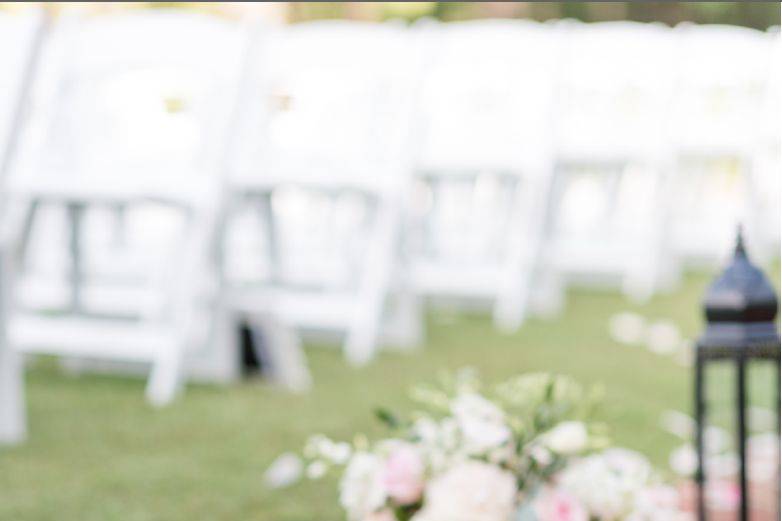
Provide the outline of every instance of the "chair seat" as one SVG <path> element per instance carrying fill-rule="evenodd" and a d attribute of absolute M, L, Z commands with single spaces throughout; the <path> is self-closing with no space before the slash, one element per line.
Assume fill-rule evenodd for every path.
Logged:
<path fill-rule="evenodd" d="M 104 359 L 115 359 L 131 361 L 154 361 L 162 350 L 168 349 L 175 344 L 177 336 L 173 330 L 161 326 L 143 325 L 137 322 L 65 316 L 46 316 L 17 313 L 10 318 L 8 328 L 9 341 L 13 348 L 24 353 L 55 354 Z"/>
<path fill-rule="evenodd" d="M 451 264 L 422 260 L 411 266 L 411 276 L 413 286 L 424 295 L 453 296 L 458 297 L 469 296 L 477 298 L 490 298 L 496 295 L 501 280 L 502 272 L 500 265 L 493 263 L 471 265 Z"/>
<path fill-rule="evenodd" d="M 166 301 L 165 295 L 155 289 L 137 284 L 127 284 L 121 285 L 96 283 L 84 284 L 80 291 L 80 303 L 84 309 L 95 313 L 124 315 L 149 315 L 162 308 Z M 39 277 L 24 278 L 17 282 L 16 292 L 19 304 L 24 308 L 31 309 L 53 309 L 64 308 L 70 304 L 72 287 L 66 280 L 55 280 Z"/>
<path fill-rule="evenodd" d="M 75 170 L 71 168 L 48 168 L 28 170 L 22 169 L 9 182 L 9 192 L 14 196 L 26 198 L 35 198 L 45 202 L 95 204 L 113 204 L 134 203 L 145 199 L 162 201 L 172 204 L 188 205 L 194 203 L 198 204 L 208 202 L 214 194 L 213 185 L 206 173 L 194 168 L 169 168 L 150 165 L 136 166 L 130 165 L 115 164 L 106 166 L 106 170 L 110 170 L 112 175 L 108 176 L 105 171 L 99 169 Z"/>
<path fill-rule="evenodd" d="M 241 288 L 230 291 L 229 304 L 234 311 L 242 313 L 253 314 L 269 312 L 284 324 L 298 328 L 323 330 L 336 329 L 345 329 L 351 322 L 361 302 L 356 292 L 323 292 L 294 289 L 261 288 Z"/>
<path fill-rule="evenodd" d="M 649 248 L 648 238 L 643 237 L 633 240 L 628 237 L 623 240 L 610 240 L 610 238 L 597 236 L 592 238 L 578 239 L 574 237 L 568 237 L 552 241 L 550 246 L 549 253 L 551 260 L 560 271 L 571 272 L 599 273 L 622 271 L 635 259 L 647 254 Z"/>

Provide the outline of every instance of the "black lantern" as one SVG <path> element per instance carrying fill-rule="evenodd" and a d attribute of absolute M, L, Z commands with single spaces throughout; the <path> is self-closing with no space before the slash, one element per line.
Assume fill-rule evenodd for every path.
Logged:
<path fill-rule="evenodd" d="M 762 272 L 749 262 L 741 233 L 739 229 L 734 256 L 725 270 L 712 284 L 705 295 L 704 304 L 707 326 L 697 345 L 695 365 L 695 396 L 696 444 L 698 463 L 696 478 L 698 489 L 698 520 L 704 521 L 706 517 L 704 494 L 705 475 L 704 470 L 704 437 L 706 406 L 704 393 L 705 371 L 707 364 L 713 361 L 728 362 L 735 366 L 737 386 L 736 391 L 737 431 L 739 463 L 740 509 L 738 519 L 744 521 L 748 519 L 747 455 L 746 384 L 748 365 L 753 362 L 771 362 L 775 368 L 775 385 L 777 416 L 777 433 L 779 428 L 780 394 L 780 337 L 775 321 L 778 309 L 778 301 L 775 291 Z"/>

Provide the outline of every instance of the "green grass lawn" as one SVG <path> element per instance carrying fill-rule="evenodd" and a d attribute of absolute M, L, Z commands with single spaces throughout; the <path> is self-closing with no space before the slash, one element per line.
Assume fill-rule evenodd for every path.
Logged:
<path fill-rule="evenodd" d="M 607 321 L 614 312 L 632 310 L 652 319 L 673 319 L 687 337 L 694 337 L 701 329 L 700 299 L 709 277 L 689 276 L 680 290 L 639 307 L 614 294 L 571 292 L 565 313 L 557 320 L 530 320 L 515 336 L 497 334 L 486 317 L 432 315 L 429 319 L 427 344 L 416 353 L 385 353 L 366 369 L 348 369 L 337 350 L 309 348 L 308 353 L 316 388 L 308 396 L 294 396 L 254 381 L 225 388 L 189 386 L 185 395 L 169 408 L 155 411 L 143 401 L 143 381 L 101 376 L 67 377 L 50 362 L 39 363 L 26 373 L 31 434 L 29 442 L 20 448 L 0 450 L 0 520 L 215 520 L 324 521 L 341 519 L 334 482 L 304 483 L 282 491 L 265 491 L 261 478 L 268 464 L 283 451 L 298 450 L 309 434 L 320 432 L 339 438 L 350 438 L 357 430 L 377 436 L 383 432 L 371 413 L 376 405 L 403 409 L 409 404 L 406 392 L 411 385 L 431 379 L 438 370 L 475 366 L 489 382 L 527 371 L 550 371 L 572 375 L 585 384 L 603 384 L 606 394 L 599 417 L 611 425 L 615 442 L 642 451 L 664 469 L 668 452 L 678 441 L 658 428 L 659 413 L 667 409 L 690 410 L 690 370 L 676 364 L 672 358 L 652 354 L 641 348 L 616 344 L 607 336 Z M 721 402 L 731 398 L 726 371 L 719 372 L 711 382 Z M 758 401 L 772 389 L 767 373 L 760 371 L 751 382 Z"/>

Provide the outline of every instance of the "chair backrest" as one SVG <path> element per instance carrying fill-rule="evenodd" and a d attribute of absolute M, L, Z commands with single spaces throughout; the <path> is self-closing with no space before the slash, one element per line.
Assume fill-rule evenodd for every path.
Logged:
<path fill-rule="evenodd" d="M 187 184 L 180 178 L 173 182 L 167 174 L 184 170 L 203 172 L 216 167 L 231 105 L 235 102 L 247 38 L 240 25 L 214 17 L 184 11 L 148 10 L 129 14 L 67 16 L 57 24 L 46 48 L 41 88 L 37 94 L 36 108 L 47 129 L 36 144 L 38 155 L 44 158 L 29 166 L 37 170 L 56 169 L 59 176 L 67 173 L 102 179 L 115 173 L 123 177 L 122 184 L 137 185 L 143 181 L 182 192 L 196 180 L 190 175 Z"/>
<path fill-rule="evenodd" d="M 757 30 L 733 26 L 682 24 L 675 29 L 677 40 L 677 75 L 678 79 L 675 101 L 671 116 L 671 135 L 677 146 L 696 150 L 720 148 L 741 152 L 752 148 L 762 124 L 761 108 L 764 97 L 765 84 L 769 76 L 768 40 L 765 34 Z"/>
<path fill-rule="evenodd" d="M 557 48 L 552 32 L 543 24 L 513 20 L 486 20 L 482 21 L 424 24 L 419 28 L 422 51 L 426 57 L 416 108 L 418 140 L 416 158 L 417 167 L 421 170 L 435 169 L 459 171 L 481 169 L 504 170 L 538 170 L 549 160 L 551 120 L 550 113 Z"/>
<path fill-rule="evenodd" d="M 559 70 L 556 107 L 557 145 L 560 154 L 584 158 L 613 159 L 650 154 L 659 154 L 665 143 L 665 126 L 674 88 L 674 37 L 670 29 L 661 25 L 630 22 L 608 22 L 587 24 L 567 21 L 559 24 L 557 29 L 565 42 L 562 63 Z"/>
<path fill-rule="evenodd" d="M 272 31 L 263 39 L 254 61 L 255 69 L 241 127 L 235 174 L 240 183 L 258 181 L 273 183 L 278 181 L 371 187 L 384 182 L 383 175 L 397 177 L 403 157 L 409 107 L 410 73 L 407 36 L 402 27 L 392 23 L 382 24 L 341 21 L 323 21 L 298 24 Z"/>
<path fill-rule="evenodd" d="M 782 41 L 780 37 L 780 28 L 776 26 L 769 29 L 766 34 L 768 50 L 767 57 L 769 64 L 769 74 L 766 85 L 763 115 L 763 132 L 766 139 L 773 147 L 780 148 L 779 137 L 782 133 L 782 123 L 779 116 L 782 111 Z"/>
<path fill-rule="evenodd" d="M 484 20 L 467 22 L 441 23 L 425 22 L 416 27 L 418 44 L 424 57 L 421 82 L 417 89 L 414 164 L 417 178 L 411 203 L 412 224 L 406 238 L 408 247 L 414 255 L 447 264 L 500 263 L 507 258 L 509 237 L 519 233 L 533 239 L 536 219 L 519 197 L 519 193 L 536 193 L 545 200 L 545 192 L 538 192 L 542 180 L 548 180 L 553 168 L 551 101 L 558 46 L 549 27 L 538 23 L 516 20 Z"/>
<path fill-rule="evenodd" d="M 24 117 L 26 107 L 20 106 L 26 99 L 24 91 L 32 87 L 24 83 L 31 81 L 34 73 L 37 38 L 43 29 L 43 18 L 40 12 L 28 10 L 22 13 L 12 13 L 0 11 L 0 70 L 4 71 L 0 76 L 0 185 L 4 182 L 18 136 Z"/>
<path fill-rule="evenodd" d="M 233 192 L 248 195 L 247 204 L 227 229 L 227 270 L 231 273 L 245 272 L 245 278 L 312 288 L 342 288 L 354 286 L 376 229 L 380 207 L 395 200 L 407 174 L 406 145 L 411 83 L 407 35 L 399 25 L 338 21 L 302 23 L 272 31 L 260 39 L 243 107 L 230 182 Z M 245 256 L 251 269 L 235 269 L 236 247 L 247 249 L 248 244 L 255 244 L 254 252 Z"/>
<path fill-rule="evenodd" d="M 181 254 L 194 239 L 208 232 L 199 229 L 218 198 L 223 150 L 242 76 L 248 37 L 244 27 L 222 19 L 192 12 L 157 10 L 125 14 L 66 17 L 56 26 L 45 50 L 40 89 L 36 93 L 37 132 L 27 143 L 28 158 L 15 170 L 14 191 L 44 201 L 77 201 L 85 205 L 80 232 L 82 267 L 88 297 L 91 285 L 148 288 L 161 296 L 154 305 L 142 305 L 141 314 L 161 316 L 181 294 L 171 286 L 182 281 Z M 67 223 L 64 211 L 49 223 L 36 221 L 37 242 L 32 245 L 32 282 L 43 271 L 61 279 L 74 260 L 58 258 L 51 250 L 68 254 L 70 234 L 56 228 Z M 43 208 L 38 211 L 62 211 L 62 203 L 59 208 Z"/>

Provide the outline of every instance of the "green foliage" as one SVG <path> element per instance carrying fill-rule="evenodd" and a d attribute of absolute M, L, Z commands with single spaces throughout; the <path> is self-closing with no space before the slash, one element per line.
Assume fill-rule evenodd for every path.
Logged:
<path fill-rule="evenodd" d="M 384 20 L 392 18 L 410 21 L 427 16 L 446 21 L 468 20 L 478 18 L 505 17 L 528 18 L 540 21 L 563 18 L 571 18 L 587 22 L 594 22 L 618 20 L 629 20 L 643 22 L 660 22 L 672 25 L 682 22 L 731 24 L 752 27 L 764 30 L 771 26 L 780 24 L 779 2 L 516 2 L 512 4 L 497 2 L 378 2 L 364 5 L 360 11 L 362 19 Z M 322 3 L 293 2 L 291 6 L 292 21 L 301 21 L 328 18 L 352 17 L 350 10 L 342 2 Z"/>
<path fill-rule="evenodd" d="M 395 414 L 388 410 L 383 408 L 376 408 L 375 411 L 375 416 L 384 424 L 390 429 L 393 430 L 400 428 L 402 425 L 402 421 Z"/>

